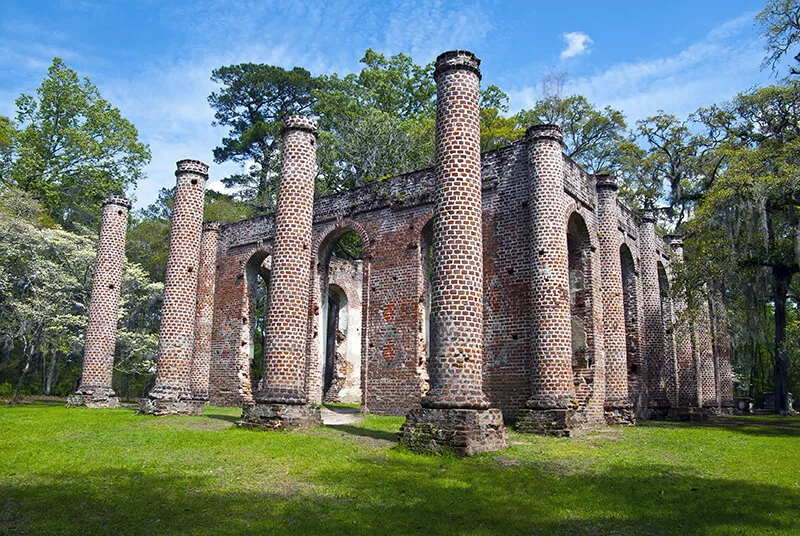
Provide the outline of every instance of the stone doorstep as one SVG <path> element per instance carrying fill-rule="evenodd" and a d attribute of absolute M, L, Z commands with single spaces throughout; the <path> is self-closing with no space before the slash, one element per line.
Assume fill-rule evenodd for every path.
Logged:
<path fill-rule="evenodd" d="M 519 411 L 515 427 L 517 432 L 562 437 L 574 437 L 586 434 L 593 429 L 585 420 L 581 419 L 581 411 L 570 408 L 536 409 L 525 408 Z"/>
<path fill-rule="evenodd" d="M 156 416 L 177 415 L 192 415 L 197 416 L 202 415 L 202 411 L 204 403 L 202 400 L 184 399 L 165 399 L 142 398 L 139 403 L 137 413 L 146 414 L 151 414 Z"/>
<path fill-rule="evenodd" d="M 69 408 L 79 407 L 98 408 L 115 408 L 120 406 L 119 398 L 115 396 L 101 395 L 95 396 L 88 394 L 77 393 L 67 397 L 66 407 Z"/>
<path fill-rule="evenodd" d="M 322 425 L 321 411 L 318 406 L 307 404 L 300 405 L 265 403 L 257 403 L 257 404 L 243 407 L 242 419 L 236 422 L 237 426 L 262 430 L 286 430 Z"/>
<path fill-rule="evenodd" d="M 409 413 L 405 422 L 398 433 L 398 440 L 414 452 L 438 452 L 451 450 L 462 456 L 469 456 L 485 452 L 504 450 L 508 448 L 508 432 L 503 423 L 502 413 L 497 409 L 476 410 L 472 409 L 448 409 L 418 408 Z"/>

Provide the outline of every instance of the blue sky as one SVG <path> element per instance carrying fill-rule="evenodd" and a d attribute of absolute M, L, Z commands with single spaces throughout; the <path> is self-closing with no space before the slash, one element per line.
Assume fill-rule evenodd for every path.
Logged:
<path fill-rule="evenodd" d="M 765 51 L 752 17 L 763 7 L 764 0 L 673 0 L 669 2 L 573 0 L 559 2 L 532 0 L 525 2 L 424 0 L 417 2 L 362 1 L 214 0 L 188 2 L 63 0 L 50 2 L 9 0 L 0 2 L 0 114 L 14 116 L 14 100 L 21 92 L 32 93 L 45 75 L 53 56 L 60 56 L 81 75 L 88 76 L 137 128 L 154 155 L 145 179 L 133 194 L 139 207 L 154 201 L 159 187 L 172 185 L 175 160 L 193 157 L 212 164 L 210 187 L 219 188 L 218 180 L 237 169 L 233 164 L 213 165 L 212 151 L 225 132 L 211 125 L 213 114 L 205 99 L 214 88 L 208 77 L 214 67 L 241 62 L 264 62 L 286 67 L 303 66 L 315 74 L 357 72 L 364 50 L 369 47 L 388 54 L 404 52 L 422 64 L 432 60 L 440 52 L 458 47 L 474 51 L 482 60 L 483 84 L 496 84 L 510 94 L 512 111 L 528 107 L 539 97 L 542 77 L 548 72 L 567 71 L 570 76 L 565 92 L 584 94 L 598 106 L 610 105 L 624 111 L 630 123 L 661 110 L 683 116 L 700 107 L 723 101 L 752 86 L 775 81 L 770 72 L 759 69 Z"/>

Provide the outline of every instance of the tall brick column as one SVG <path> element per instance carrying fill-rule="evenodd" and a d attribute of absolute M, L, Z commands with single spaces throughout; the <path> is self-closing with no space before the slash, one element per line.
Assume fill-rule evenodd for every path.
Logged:
<path fill-rule="evenodd" d="M 640 249 L 641 259 L 640 264 L 642 283 L 643 325 L 643 358 L 647 379 L 647 398 L 649 410 L 657 416 L 664 416 L 670 405 L 666 380 L 662 375 L 666 364 L 665 330 L 662 308 L 658 269 L 657 236 L 655 230 L 655 217 L 653 211 L 647 210 L 642 214 L 639 230 Z"/>
<path fill-rule="evenodd" d="M 610 424 L 634 424 L 635 418 L 629 396 L 627 372 L 627 348 L 622 275 L 617 208 L 617 186 L 616 177 L 612 175 L 597 175 L 596 179 L 601 277 L 601 286 L 603 302 L 603 328 L 605 356 L 606 392 L 604 408 L 606 421 Z"/>
<path fill-rule="evenodd" d="M 193 399 L 205 403 L 209 398 L 209 378 L 215 285 L 217 250 L 217 234 L 220 225 L 216 222 L 204 222 L 202 230 L 199 273 L 198 278 L 196 318 L 192 363 L 191 390 Z"/>
<path fill-rule="evenodd" d="M 198 279 L 204 200 L 204 189 L 208 176 L 208 165 L 196 160 L 182 160 L 177 163 L 175 193 L 164 287 L 164 300 L 161 319 L 156 382 L 147 399 L 142 400 L 139 411 L 158 415 L 175 414 L 201 414 L 203 404 L 192 399 L 191 374 L 195 327 Z"/>
<path fill-rule="evenodd" d="M 483 335 L 483 270 L 479 93 L 480 89 L 480 60 L 470 52 L 460 50 L 443 53 L 437 58 L 434 76 L 437 86 L 436 171 L 437 184 L 433 224 L 433 267 L 431 291 L 431 346 L 428 368 L 431 389 L 422 399 L 423 408 L 409 413 L 400 435 L 401 441 L 415 450 L 435 450 L 448 447 L 464 455 L 507 448 L 507 435 L 500 410 L 490 409 L 482 387 Z"/>
<path fill-rule="evenodd" d="M 684 294 L 673 293 L 673 311 L 675 319 L 675 343 L 677 374 L 677 404 L 682 407 L 697 406 L 697 391 L 696 370 L 692 348 L 690 312 L 687 307 L 687 301 Z M 684 259 L 683 239 L 676 235 L 669 235 L 666 239 L 673 251 L 673 258 L 676 263 L 683 263 Z"/>
<path fill-rule="evenodd" d="M 731 359 L 730 338 L 728 330 L 727 315 L 722 295 L 721 285 L 712 284 L 709 297 L 714 345 L 714 360 L 716 367 L 717 400 L 720 407 L 720 411 L 724 413 L 732 413 L 734 405 L 733 392 L 733 373 Z"/>
<path fill-rule="evenodd" d="M 531 308 L 532 356 L 531 396 L 525 408 L 519 412 L 516 426 L 519 431 L 560 435 L 568 435 L 578 406 L 575 390 L 572 366 L 572 333 L 569 288 L 569 258 L 563 202 L 564 190 L 564 162 L 562 150 L 563 138 L 560 128 L 555 125 L 539 125 L 527 129 L 526 138 L 531 182 L 528 201 L 531 225 L 530 249 L 531 261 Z"/>
<path fill-rule="evenodd" d="M 275 219 L 275 232 L 265 336 L 264 375 L 255 393 L 256 405 L 244 407 L 243 420 L 248 426 L 271 429 L 285 428 L 321 422 L 319 408 L 309 404 L 306 391 L 306 348 L 307 344 L 314 186 L 314 177 L 316 170 L 316 142 L 318 130 L 316 120 L 302 116 L 291 116 L 284 121 L 282 154 L 283 158 Z"/>
<path fill-rule="evenodd" d="M 131 204 L 127 198 L 112 196 L 104 201 L 90 302 L 82 372 L 80 385 L 76 394 L 68 398 L 68 405 L 73 406 L 102 407 L 115 407 L 120 404 L 112 388 L 112 376 L 120 297 L 120 287 L 125 255 L 125 245 L 128 215 Z"/>
<path fill-rule="evenodd" d="M 699 407 L 708 408 L 713 411 L 717 409 L 719 404 L 717 393 L 717 373 L 715 364 L 714 345 L 711 329 L 711 321 L 707 291 L 704 287 L 696 298 L 697 309 L 695 313 L 693 326 L 694 336 L 694 351 L 697 369 Z"/>

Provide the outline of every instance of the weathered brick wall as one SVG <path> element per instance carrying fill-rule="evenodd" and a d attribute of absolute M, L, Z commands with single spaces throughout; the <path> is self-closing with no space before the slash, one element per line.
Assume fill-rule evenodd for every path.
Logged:
<path fill-rule="evenodd" d="M 362 261 L 331 258 L 327 270 L 327 286 L 335 296 L 341 307 L 336 320 L 335 349 L 335 359 L 333 363 L 332 384 L 324 396 L 324 400 L 330 402 L 361 403 L 361 381 L 362 285 L 363 280 Z M 327 346 L 328 333 L 321 333 L 320 340 L 325 349 Z M 321 318 L 321 325 L 325 326 L 327 311 L 323 311 Z M 323 295 L 323 304 L 327 301 Z"/>
<path fill-rule="evenodd" d="M 584 259 L 584 293 L 588 306 L 586 344 L 593 370 L 583 372 L 581 417 L 586 422 L 600 422 L 606 392 L 603 304 L 597 199 L 594 180 L 563 155 L 556 141 L 544 160 L 523 141 L 482 155 L 483 379 L 485 392 L 493 407 L 501 408 L 509 421 L 534 397 L 562 397 L 566 405 L 577 399 L 572 361 L 572 327 L 569 303 L 569 270 L 567 246 L 567 224 L 572 214 L 580 214 L 589 240 Z M 324 356 L 321 297 L 324 266 L 331 248 L 345 232 L 356 231 L 365 245 L 362 274 L 361 374 L 363 403 L 374 413 L 403 414 L 418 406 L 427 386 L 424 374 L 427 359 L 426 308 L 427 255 L 435 178 L 431 168 L 373 183 L 339 194 L 314 200 L 308 309 L 306 390 L 311 401 L 321 400 Z M 248 295 L 248 273 L 255 273 L 271 252 L 274 230 L 271 215 L 221 226 L 218 241 L 218 264 L 211 364 L 211 402 L 236 405 L 252 402 L 249 369 L 251 354 L 251 301 Z M 630 398 L 641 410 L 648 394 L 643 367 L 654 359 L 668 370 L 657 263 L 670 264 L 663 244 L 652 229 L 651 239 L 643 236 L 631 211 L 616 203 L 617 256 L 623 244 L 631 256 L 623 287 L 624 337 L 609 340 L 624 350 Z M 657 341 L 649 346 L 644 340 L 646 293 L 654 289 Z M 547 193 L 531 189 L 536 183 L 533 167 L 551 175 Z M 549 254 L 553 266 L 544 267 L 536 257 Z M 551 294 L 542 293 L 541 285 L 552 290 Z"/>
<path fill-rule="evenodd" d="M 127 198 L 112 196 L 104 201 L 98 241 L 88 318 L 82 373 L 78 394 L 98 397 L 113 397 L 112 382 L 113 363 L 119 312 L 120 286 L 125 257 L 125 240 L 127 228 L 128 213 L 131 205 Z"/>
<path fill-rule="evenodd" d="M 217 258 L 217 235 L 219 224 L 215 222 L 205 222 L 203 226 L 201 244 L 198 280 L 194 346 L 193 350 L 191 383 L 192 397 L 197 400 L 209 400 L 209 377 L 214 301 L 214 294 Z"/>
<path fill-rule="evenodd" d="M 599 254 L 601 266 L 603 309 L 603 331 L 606 366 L 606 400 L 607 412 L 611 418 L 611 422 L 629 417 L 622 415 L 614 416 L 622 407 L 629 407 L 627 342 L 623 290 L 623 282 L 620 249 L 619 217 L 617 209 L 617 186 L 615 177 L 607 175 L 596 176 L 599 232 Z"/>

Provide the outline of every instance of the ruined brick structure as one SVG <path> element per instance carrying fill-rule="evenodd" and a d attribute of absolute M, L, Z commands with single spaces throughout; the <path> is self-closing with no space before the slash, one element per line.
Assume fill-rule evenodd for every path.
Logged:
<path fill-rule="evenodd" d="M 193 399 L 204 402 L 208 400 L 210 362 L 216 265 L 217 235 L 219 224 L 215 222 L 204 222 L 202 228 L 202 232 L 197 292 L 197 298 L 193 354 L 191 366 L 191 390 Z"/>
<path fill-rule="evenodd" d="M 120 288 L 125 256 L 125 242 L 127 229 L 128 213 L 131 207 L 130 201 L 124 197 L 111 196 L 104 200 L 90 302 L 80 386 L 75 394 L 69 398 L 68 405 L 95 407 L 114 407 L 120 404 L 112 388 L 112 376 L 120 298 Z"/>
<path fill-rule="evenodd" d="M 483 391 L 483 278 L 481 157 L 480 150 L 480 61 L 470 52 L 454 51 L 439 55 L 433 76 L 437 84 L 436 158 L 432 237 L 432 271 L 430 297 L 428 373 L 430 389 L 421 397 L 421 408 L 412 408 L 399 434 L 400 441 L 417 450 L 453 449 L 465 455 L 507 448 L 507 438 L 500 410 L 491 407 Z"/>
<path fill-rule="evenodd" d="M 280 428 L 321 422 L 319 408 L 308 401 L 306 376 L 306 356 L 308 325 L 314 178 L 316 170 L 316 141 L 318 130 L 315 120 L 301 116 L 290 116 L 283 123 L 282 165 L 275 222 L 275 238 L 271 261 L 271 276 L 266 324 L 264 360 L 264 376 L 260 380 L 253 405 L 245 405 L 243 420 L 251 425 L 272 428 Z M 247 324 L 247 317 L 242 317 L 243 324 Z"/>
<path fill-rule="evenodd" d="M 196 160 L 182 160 L 177 163 L 175 193 L 164 287 L 164 302 L 162 310 L 159 340 L 156 384 L 140 405 L 140 411 L 158 415 L 173 414 L 199 414 L 202 410 L 202 401 L 192 398 L 192 368 L 197 310 L 198 273 L 200 264 L 202 227 L 205 184 L 208 177 L 208 165 Z"/>
<path fill-rule="evenodd" d="M 568 436 L 604 424 L 632 424 L 636 419 L 668 416 L 683 406 L 720 412 L 732 404 L 730 353 L 724 310 L 713 288 L 684 296 L 671 287 L 683 253 L 679 237 L 660 238 L 652 211 L 636 215 L 617 199 L 615 177 L 589 175 L 562 152 L 562 133 L 557 125 L 533 126 L 520 141 L 487 153 L 479 154 L 479 60 L 469 52 L 455 51 L 439 56 L 435 73 L 437 84 L 437 166 L 373 182 L 346 192 L 313 199 L 317 126 L 310 118 L 292 117 L 285 122 L 282 177 L 277 212 L 209 229 L 201 241 L 202 194 L 208 168 L 196 161 L 181 161 L 170 245 L 157 382 L 144 409 L 161 413 L 198 411 L 207 390 L 210 403 L 245 407 L 244 421 L 270 428 L 319 422 L 317 405 L 325 401 L 360 401 L 364 412 L 409 416 L 401 437 L 413 447 L 449 447 L 466 454 L 505 446 L 503 422 L 524 431 Z M 253 378 L 256 287 L 261 279 L 267 288 L 264 377 Z M 356 236 L 362 247 L 361 258 L 346 260 L 333 253 L 344 236 Z"/>

